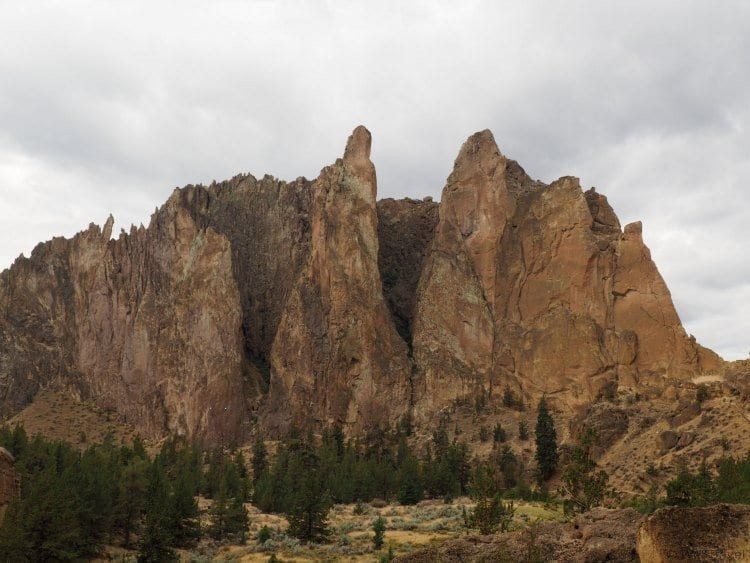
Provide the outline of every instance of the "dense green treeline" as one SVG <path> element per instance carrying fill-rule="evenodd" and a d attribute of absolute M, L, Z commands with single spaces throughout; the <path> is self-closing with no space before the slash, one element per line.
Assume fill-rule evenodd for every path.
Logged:
<path fill-rule="evenodd" d="M 414 452 L 407 443 L 408 429 L 376 430 L 359 439 L 346 440 L 341 429 L 334 427 L 318 437 L 292 430 L 270 456 L 263 441 L 256 441 L 248 463 L 240 452 L 207 451 L 182 439 L 168 439 L 154 458 L 148 456 L 140 439 L 131 447 L 116 445 L 109 439 L 80 453 L 67 443 L 48 441 L 38 436 L 29 439 L 21 427 L 0 429 L 0 443 L 14 454 L 22 480 L 22 497 L 13 503 L 0 529 L 0 554 L 12 561 L 65 560 L 90 557 L 100 552 L 105 544 L 113 544 L 138 549 L 141 561 L 170 560 L 176 547 L 190 548 L 203 536 L 242 542 L 249 524 L 243 502 L 251 500 L 263 511 L 284 514 L 289 522 L 288 533 L 304 541 L 322 541 L 328 536 L 327 515 L 332 503 L 350 503 L 380 499 L 412 505 L 427 497 L 449 500 L 460 495 L 475 494 L 477 476 L 482 475 L 484 490 L 492 490 L 493 507 L 502 493 L 524 496 L 532 493 L 523 480 L 524 466 L 507 445 L 497 442 L 491 459 L 481 464 L 471 461 L 466 444 L 450 440 L 442 425 L 422 451 Z M 214 501 L 202 527 L 196 497 L 201 495 Z M 487 470 L 475 471 L 479 464 Z"/>
<path fill-rule="evenodd" d="M 362 439 L 345 441 L 340 427 L 325 432 L 319 441 L 309 434 L 303 439 L 294 432 L 280 445 L 272 465 L 252 463 L 256 472 L 255 479 L 254 503 L 262 510 L 269 512 L 288 512 L 302 486 L 328 497 L 330 503 L 350 503 L 375 499 L 397 500 L 403 504 L 414 504 L 426 497 L 451 497 L 466 493 L 470 470 L 468 449 L 464 443 L 450 443 L 443 428 L 436 433 L 433 442 L 421 460 L 408 446 L 405 434 L 380 430 L 372 432 Z M 254 449 L 264 459 L 266 455 L 257 443 Z"/>
<path fill-rule="evenodd" d="M 714 472 L 704 464 L 694 473 L 682 467 L 676 478 L 667 483 L 665 504 L 669 505 L 684 506 L 704 506 L 716 503 L 733 503 L 750 504 L 750 452 L 743 458 L 724 457 L 719 461 Z"/>
<path fill-rule="evenodd" d="M 439 498 L 449 502 L 457 496 L 469 495 L 476 505 L 465 517 L 467 525 L 486 533 L 508 529 L 515 509 L 512 498 L 549 500 L 545 477 L 560 476 L 559 494 L 569 512 L 583 512 L 614 496 L 607 484 L 607 476 L 590 457 L 596 434 L 587 429 L 565 457 L 565 464 L 559 469 L 554 421 L 542 401 L 536 431 L 539 488 L 533 490 L 526 478 L 532 473 L 506 442 L 506 434 L 495 428 L 492 454 L 485 460 L 471 459 L 467 445 L 449 437 L 444 424 L 418 450 L 410 447 L 408 424 L 389 430 L 375 430 L 360 438 L 346 440 L 340 427 L 332 427 L 320 436 L 293 430 L 269 452 L 261 439 L 255 442 L 248 460 L 241 451 L 209 450 L 180 438 L 166 439 L 157 455 L 150 457 L 139 438 L 131 446 L 117 445 L 110 439 L 80 452 L 69 444 L 26 435 L 22 427 L 0 428 L 0 443 L 14 455 L 22 486 L 21 496 L 10 505 L 0 527 L 0 561 L 82 560 L 99 555 L 107 544 L 138 550 L 139 561 L 174 561 L 176 548 L 193 548 L 202 537 L 244 543 L 249 525 L 245 503 L 251 501 L 262 511 L 283 514 L 289 522 L 287 533 L 304 541 L 325 541 L 329 535 L 327 519 L 331 505 L 376 501 L 416 504 L 424 498 Z M 638 507 L 650 511 L 662 505 L 699 506 L 720 502 L 750 503 L 750 453 L 744 459 L 723 458 L 714 471 L 705 466 L 695 473 L 683 468 L 666 486 L 666 496 L 662 498 L 656 485 Z M 207 514 L 201 514 L 196 500 L 201 496 L 212 500 Z M 374 530 L 381 542 L 384 529 Z"/>
<path fill-rule="evenodd" d="M 168 440 L 158 455 L 151 459 L 138 438 L 132 447 L 114 445 L 111 439 L 80 452 L 67 443 L 48 441 L 38 435 L 29 439 L 21 426 L 11 429 L 0 429 L 0 443 L 14 455 L 21 478 L 21 497 L 12 502 L 0 528 L 0 560 L 13 562 L 58 560 L 67 561 L 93 557 L 108 543 L 139 549 L 139 561 L 167 561 L 175 558 L 173 548 L 193 546 L 204 533 L 218 538 L 233 537 L 242 538 L 247 527 L 247 515 L 243 505 L 250 492 L 247 471 L 241 454 L 205 453 L 199 448 L 182 440 Z M 209 526 L 202 530 L 196 498 L 198 493 L 214 499 Z"/>
<path fill-rule="evenodd" d="M 468 446 L 463 442 L 450 441 L 445 426 L 440 426 L 427 445 L 417 453 L 408 446 L 408 431 L 401 427 L 390 431 L 380 429 L 371 432 L 362 438 L 346 440 L 341 429 L 335 427 L 324 432 L 320 440 L 308 433 L 304 438 L 295 430 L 279 444 L 272 463 L 261 440 L 254 445 L 252 462 L 254 477 L 253 502 L 261 511 L 285 513 L 290 525 L 288 533 L 303 540 L 322 541 L 327 535 L 326 519 L 329 507 L 335 503 L 367 502 L 379 499 L 385 502 L 397 501 L 404 505 L 415 504 L 427 497 L 444 499 L 447 503 L 457 496 L 468 495 L 488 508 L 481 514 L 473 514 L 471 521 L 478 528 L 494 530 L 511 511 L 512 505 L 503 505 L 502 497 L 536 498 L 547 493 L 534 492 L 525 481 L 525 466 L 509 446 L 497 441 L 489 459 L 481 462 L 470 459 Z"/>

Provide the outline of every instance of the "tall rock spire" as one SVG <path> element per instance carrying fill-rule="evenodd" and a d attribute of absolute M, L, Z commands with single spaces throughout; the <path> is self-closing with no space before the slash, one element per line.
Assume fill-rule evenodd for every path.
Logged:
<path fill-rule="evenodd" d="M 270 390 L 265 422 L 271 430 L 281 431 L 291 423 L 320 425 L 343 424 L 349 432 L 362 430 L 370 426 L 393 423 L 408 410 L 410 397 L 409 368 L 406 345 L 397 333 L 384 301 L 378 263 L 378 254 L 375 168 L 370 160 L 370 133 L 363 127 L 357 127 L 349 138 L 343 159 L 323 169 L 313 186 L 310 255 L 287 301 L 272 349 Z"/>

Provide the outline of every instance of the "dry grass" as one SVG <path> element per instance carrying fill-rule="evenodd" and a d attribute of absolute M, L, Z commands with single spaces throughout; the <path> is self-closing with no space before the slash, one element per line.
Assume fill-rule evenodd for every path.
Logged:
<path fill-rule="evenodd" d="M 328 561 L 373 562 L 391 548 L 395 554 L 403 554 L 424 546 L 454 538 L 467 532 L 463 523 L 463 507 L 469 512 L 473 505 L 468 498 L 461 498 L 450 504 L 429 500 L 414 506 L 389 505 L 382 508 L 374 508 L 366 504 L 359 507 L 365 509 L 357 514 L 356 505 L 335 505 L 330 512 L 329 525 L 331 531 L 330 542 L 324 545 L 302 545 L 296 540 L 285 535 L 287 521 L 281 516 L 261 513 L 253 505 L 247 505 L 250 516 L 250 527 L 247 545 L 242 546 L 223 546 L 218 548 L 203 545 L 191 554 L 184 554 L 184 561 L 197 560 L 232 561 L 250 562 L 267 561 L 273 553 L 282 561 Z M 562 512 L 537 503 L 518 502 L 514 527 L 524 527 L 530 520 L 561 520 Z M 385 548 L 377 553 L 372 546 L 372 522 L 380 515 L 386 520 Z M 256 539 L 258 532 L 265 524 L 272 532 L 272 539 L 263 546 L 259 545 Z"/>
<path fill-rule="evenodd" d="M 102 409 L 92 403 L 80 400 L 68 393 L 50 390 L 41 390 L 34 398 L 33 402 L 7 422 L 12 426 L 21 422 L 29 436 L 40 434 L 50 440 L 60 440 L 68 442 L 82 450 L 96 443 L 101 443 L 109 433 L 116 444 L 131 444 L 135 436 L 135 430 L 125 423 L 117 413 Z"/>

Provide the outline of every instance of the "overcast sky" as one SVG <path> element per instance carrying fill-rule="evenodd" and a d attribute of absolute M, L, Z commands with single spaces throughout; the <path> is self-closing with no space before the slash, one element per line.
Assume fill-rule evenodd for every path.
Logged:
<path fill-rule="evenodd" d="M 118 228 L 144 222 L 175 186 L 228 178 L 239 172 L 270 173 L 281 178 L 315 177 L 322 166 L 340 156 L 351 128 L 360 123 L 371 129 L 381 197 L 438 197 L 462 141 L 474 131 L 490 127 L 503 153 L 521 163 L 531 176 L 546 181 L 571 174 L 608 196 L 623 224 L 643 219 L 645 240 L 667 282 L 687 330 L 728 359 L 747 357 L 750 349 L 750 261 L 748 257 L 750 201 L 750 3 L 737 1 L 621 1 L 553 2 L 279 1 L 143 2 L 0 0 L 0 269 L 51 236 L 71 234 L 114 213 Z"/>

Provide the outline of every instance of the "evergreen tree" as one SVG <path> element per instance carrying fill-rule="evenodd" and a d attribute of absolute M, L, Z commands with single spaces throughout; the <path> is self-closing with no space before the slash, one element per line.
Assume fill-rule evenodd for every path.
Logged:
<path fill-rule="evenodd" d="M 500 489 L 498 485 L 496 476 L 490 467 L 481 464 L 476 467 L 469 485 L 470 495 L 476 504 L 469 519 L 471 526 L 476 528 L 484 535 L 494 533 L 499 529 L 503 532 L 508 530 L 515 509 L 512 502 L 503 502 Z"/>
<path fill-rule="evenodd" d="M 262 545 L 272 537 L 271 531 L 266 524 L 259 531 L 257 536 L 257 540 L 258 544 Z"/>
<path fill-rule="evenodd" d="M 495 443 L 501 443 L 506 441 L 507 437 L 506 433 L 501 424 L 498 422 L 495 427 L 493 433 L 493 438 Z"/>
<path fill-rule="evenodd" d="M 399 469 L 399 485 L 398 500 L 403 505 L 412 505 L 417 503 L 423 499 L 423 484 L 420 472 L 419 462 L 415 457 L 408 455 L 404 460 Z"/>
<path fill-rule="evenodd" d="M 597 466 L 591 456 L 591 450 L 595 442 L 596 434 L 593 429 L 587 428 L 572 453 L 570 462 L 563 472 L 561 490 L 567 497 L 564 504 L 565 511 L 569 513 L 585 512 L 600 504 L 604 498 L 611 493 L 607 487 L 608 475 L 604 470 L 597 470 Z"/>
<path fill-rule="evenodd" d="M 375 550 L 380 550 L 383 545 L 384 541 L 385 531 L 386 527 L 386 523 L 382 516 L 378 516 L 378 517 L 373 523 L 373 529 L 374 533 L 373 540 L 373 545 Z"/>
<path fill-rule="evenodd" d="M 268 469 L 267 451 L 264 442 L 259 436 L 253 445 L 252 456 L 252 462 L 253 484 L 257 483 L 258 481 Z"/>
<path fill-rule="evenodd" d="M 514 408 L 516 405 L 516 397 L 514 393 L 510 388 L 510 387 L 506 385 L 503 392 L 503 406 L 507 408 Z"/>
<path fill-rule="evenodd" d="M 312 541 L 323 541 L 328 537 L 329 533 L 327 522 L 328 513 L 331 504 L 328 494 L 321 489 L 319 476 L 316 471 L 312 471 L 301 477 L 300 487 L 295 491 L 286 515 L 289 525 L 289 534 L 305 542 Z"/>
<path fill-rule="evenodd" d="M 329 494 L 325 488 L 325 476 L 320 473 L 321 461 L 315 450 L 314 439 L 310 436 L 304 443 L 297 441 L 290 444 L 288 467 L 285 484 L 288 492 L 286 507 L 284 512 L 289 524 L 288 533 L 304 542 L 325 540 L 329 533 L 327 522 L 328 514 L 332 502 Z"/>
<path fill-rule="evenodd" d="M 124 469 L 119 484 L 119 491 L 115 508 L 115 526 L 123 535 L 125 548 L 130 548 L 132 534 L 138 531 L 139 523 L 145 507 L 147 484 L 146 473 L 148 462 L 137 456 Z"/>
<path fill-rule="evenodd" d="M 238 450 L 235 455 L 233 460 L 239 477 L 241 488 L 241 497 L 243 502 L 250 499 L 250 485 L 251 481 L 248 473 L 247 466 L 245 462 L 244 456 L 241 450 Z"/>
<path fill-rule="evenodd" d="M 520 483 L 520 465 L 518 459 L 509 446 L 504 445 L 500 453 L 498 459 L 498 466 L 499 466 L 503 481 L 503 485 L 507 490 L 515 487 Z"/>
<path fill-rule="evenodd" d="M 538 407 L 538 414 L 536 428 L 536 458 L 541 482 L 549 479 L 556 469 L 558 460 L 557 443 L 556 433 L 553 419 L 549 412 L 546 400 L 541 398 Z"/>
<path fill-rule="evenodd" d="M 177 557 L 172 547 L 174 540 L 173 533 L 174 521 L 168 484 L 165 470 L 160 460 L 156 459 L 149 465 L 144 529 L 139 541 L 139 563 L 148 563 L 162 561 L 175 561 Z"/>
<path fill-rule="evenodd" d="M 216 495 L 210 512 L 212 523 L 210 530 L 212 536 L 217 539 L 233 538 L 241 543 L 245 542 L 248 525 L 248 515 L 244 505 L 244 489 L 238 468 L 234 461 L 230 460 L 224 465 L 224 471 L 218 493 Z"/>
<path fill-rule="evenodd" d="M 187 547 L 195 544 L 200 537 L 199 507 L 194 496 L 194 491 L 189 472 L 185 469 L 178 475 L 173 487 L 173 493 L 170 500 L 169 515 L 171 522 L 171 533 L 174 545 L 181 547 Z"/>
<path fill-rule="evenodd" d="M 144 460 L 149 459 L 145 449 L 144 443 L 142 439 L 138 434 L 133 441 L 133 448 L 132 448 L 134 456 Z"/>
<path fill-rule="evenodd" d="M 170 547 L 171 539 L 165 529 L 163 521 L 158 514 L 147 512 L 145 522 L 144 530 L 139 542 L 139 554 L 137 559 L 138 563 L 163 563 L 177 561 L 180 559 L 174 550 Z"/>

